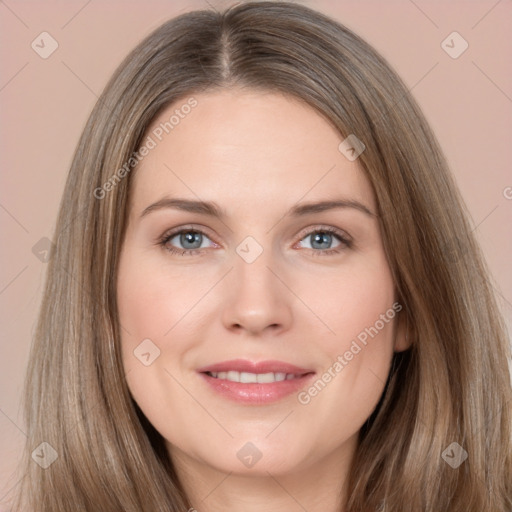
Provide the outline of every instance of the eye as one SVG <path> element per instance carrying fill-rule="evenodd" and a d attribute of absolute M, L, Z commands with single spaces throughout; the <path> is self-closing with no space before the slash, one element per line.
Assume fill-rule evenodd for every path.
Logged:
<path fill-rule="evenodd" d="M 172 254 L 178 254 L 182 256 L 190 256 L 203 253 L 205 248 L 209 247 L 208 239 L 213 245 L 219 247 L 202 230 L 194 228 L 182 228 L 171 232 L 167 232 L 158 240 L 158 244 Z M 304 247 L 315 255 L 322 255 L 337 254 L 352 246 L 352 242 L 348 236 L 340 230 L 330 227 L 321 227 L 306 233 L 297 244 L 301 244 L 305 240 L 310 240 L 309 247 Z M 333 241 L 337 241 L 337 245 L 332 249 Z"/>
<path fill-rule="evenodd" d="M 198 229 L 182 228 L 182 229 L 169 233 L 165 233 L 159 241 L 160 245 L 173 254 L 188 255 L 193 255 L 201 252 L 209 244 L 203 245 L 209 238 L 205 233 Z M 181 247 L 176 247 L 177 245 L 181 245 Z"/>
<path fill-rule="evenodd" d="M 308 249 L 315 255 L 326 255 L 339 253 L 345 249 L 351 247 L 352 243 L 350 239 L 341 231 L 331 227 L 322 227 L 309 232 L 303 237 L 299 243 L 305 240 L 309 240 L 310 241 Z M 333 240 L 339 243 L 332 249 Z"/>

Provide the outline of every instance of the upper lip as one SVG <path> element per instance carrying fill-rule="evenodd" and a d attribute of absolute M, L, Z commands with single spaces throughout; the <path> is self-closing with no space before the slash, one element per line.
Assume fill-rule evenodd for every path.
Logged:
<path fill-rule="evenodd" d="M 314 372 L 314 370 L 302 368 L 292 364 L 276 360 L 269 360 L 257 362 L 241 359 L 235 359 L 221 362 L 206 366 L 198 369 L 197 371 L 201 373 L 212 372 L 220 372 L 235 371 L 259 374 L 270 373 L 282 373 L 298 375 L 302 375 Z"/>

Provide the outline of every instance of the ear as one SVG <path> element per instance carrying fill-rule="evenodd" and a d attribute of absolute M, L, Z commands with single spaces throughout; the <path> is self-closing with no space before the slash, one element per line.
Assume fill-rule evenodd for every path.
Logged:
<path fill-rule="evenodd" d="M 409 324 L 405 310 L 399 313 L 396 319 L 395 339 L 394 344 L 394 352 L 401 352 L 406 350 L 410 348 L 412 344 L 412 336 L 409 330 Z"/>

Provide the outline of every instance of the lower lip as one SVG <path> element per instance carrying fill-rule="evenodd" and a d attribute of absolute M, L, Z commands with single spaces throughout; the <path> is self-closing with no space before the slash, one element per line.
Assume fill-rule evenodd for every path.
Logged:
<path fill-rule="evenodd" d="M 212 377 L 205 373 L 200 373 L 201 376 L 214 391 L 226 398 L 240 403 L 251 404 L 255 405 L 275 402 L 293 393 L 296 393 L 308 384 L 314 375 L 313 373 L 304 375 L 298 378 L 269 383 L 241 383 Z"/>

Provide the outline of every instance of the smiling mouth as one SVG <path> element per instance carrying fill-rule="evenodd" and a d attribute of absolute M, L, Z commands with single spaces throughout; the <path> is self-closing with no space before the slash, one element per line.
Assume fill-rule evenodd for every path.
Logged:
<path fill-rule="evenodd" d="M 209 376 L 217 379 L 246 384 L 256 383 L 254 384 L 265 384 L 297 379 L 309 374 L 297 374 L 278 372 L 256 373 L 232 371 L 212 372 L 203 372 Z"/>
<path fill-rule="evenodd" d="M 286 363 L 269 361 L 258 363 L 253 363 L 241 360 L 215 364 L 208 368 L 201 368 L 198 373 L 216 394 L 230 400 L 241 404 L 258 406 L 273 403 L 295 393 L 308 384 L 315 375 L 315 371 L 302 368 Z"/>

